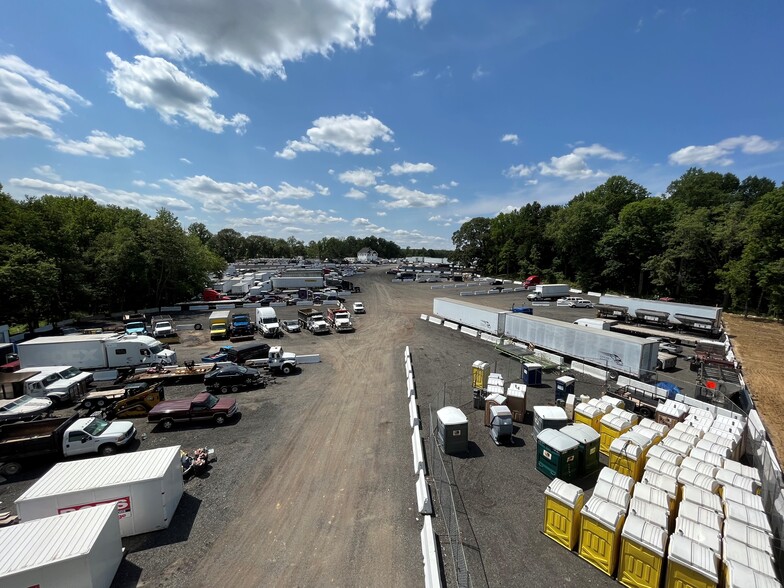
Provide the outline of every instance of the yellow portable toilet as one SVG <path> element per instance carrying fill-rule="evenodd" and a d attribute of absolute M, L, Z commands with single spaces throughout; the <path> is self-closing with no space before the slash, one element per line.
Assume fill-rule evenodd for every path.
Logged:
<path fill-rule="evenodd" d="M 610 414 L 624 419 L 628 421 L 633 425 L 637 424 L 639 420 L 639 416 L 631 411 L 628 411 L 621 407 L 616 406 L 611 410 Z"/>
<path fill-rule="evenodd" d="M 678 518 L 682 517 L 708 527 L 714 530 L 718 533 L 722 532 L 723 516 L 710 508 L 701 506 L 696 503 L 688 501 L 681 501 L 678 510 Z"/>
<path fill-rule="evenodd" d="M 672 439 L 677 439 L 686 443 L 693 447 L 702 439 L 697 435 L 691 434 L 684 431 L 672 430 L 667 436 L 667 438 Z"/>
<path fill-rule="evenodd" d="M 689 457 L 693 457 L 698 460 L 706 462 L 718 468 L 725 467 L 725 459 L 723 456 L 709 451 L 703 448 L 696 447 L 690 452 Z M 728 462 L 731 460 L 726 460 Z"/>
<path fill-rule="evenodd" d="M 736 487 L 750 493 L 759 495 L 761 491 L 761 487 L 754 479 L 746 477 L 742 474 L 721 468 L 716 471 L 715 477 L 717 481 L 721 486 L 720 494 L 723 496 L 724 487 Z"/>
<path fill-rule="evenodd" d="M 706 490 L 688 485 L 683 487 L 682 492 L 682 501 L 692 502 L 704 508 L 708 508 L 718 513 L 724 519 L 724 510 L 721 500 L 719 496 Z"/>
<path fill-rule="evenodd" d="M 621 584 L 630 588 L 659 588 L 664 569 L 664 561 L 668 538 L 668 534 L 666 530 L 638 516 L 630 515 L 626 518 L 621 535 L 621 539 L 617 578 Z"/>
<path fill-rule="evenodd" d="M 755 528 L 772 536 L 773 532 L 766 513 L 738 503 L 728 501 L 724 503 L 725 521 L 730 519 L 742 522 L 748 526 Z"/>
<path fill-rule="evenodd" d="M 671 428 L 670 433 L 685 433 L 696 436 L 701 439 L 704 434 L 704 431 L 689 424 L 684 422 L 677 423 Z"/>
<path fill-rule="evenodd" d="M 749 478 L 754 479 L 757 483 L 761 483 L 760 473 L 757 468 L 746 466 L 736 461 L 730 460 L 726 460 L 726 462 L 718 466 L 743 475 Z"/>
<path fill-rule="evenodd" d="M 724 545 L 724 554 L 723 558 L 724 564 L 725 578 L 726 578 L 728 566 L 732 563 L 737 563 L 748 567 L 769 577 L 776 578 L 775 561 L 772 555 L 762 551 L 754 549 L 734 539 L 730 539 L 725 538 Z"/>
<path fill-rule="evenodd" d="M 573 550 L 577 544 L 580 526 L 580 512 L 584 504 L 584 494 L 582 489 L 555 477 L 545 490 L 545 508 L 543 530 L 544 534 L 568 549 Z"/>
<path fill-rule="evenodd" d="M 592 495 L 622 507 L 625 512 L 628 508 L 631 497 L 629 492 L 623 488 L 612 484 L 604 480 L 598 480 L 594 488 Z"/>
<path fill-rule="evenodd" d="M 643 482 L 638 482 L 635 486 L 632 492 L 633 499 L 637 498 L 665 510 L 668 514 L 668 521 L 667 528 L 671 528 L 674 520 L 674 516 L 671 499 L 667 492 Z"/>
<path fill-rule="evenodd" d="M 598 433 L 599 431 L 599 423 L 604 414 L 598 407 L 585 403 L 580 403 L 575 407 L 574 416 L 574 423 L 588 425 Z"/>
<path fill-rule="evenodd" d="M 486 389 L 490 372 L 490 364 L 477 359 L 472 366 L 472 388 L 475 390 L 482 390 Z"/>
<path fill-rule="evenodd" d="M 649 471 L 643 471 L 641 482 L 664 491 L 667 495 L 669 504 L 668 509 L 671 513 L 675 513 L 675 509 L 679 497 L 678 488 L 679 488 L 677 480 L 668 476 Z"/>
<path fill-rule="evenodd" d="M 668 561 L 665 588 L 717 588 L 719 584 L 719 559 L 718 555 L 703 545 L 679 534 L 674 534 L 670 537 L 668 552 Z"/>
<path fill-rule="evenodd" d="M 669 531 L 670 525 L 670 512 L 665 508 L 646 501 L 640 498 L 633 497 L 629 503 L 628 514 L 634 515 L 660 527 L 666 531 Z"/>
<path fill-rule="evenodd" d="M 721 555 L 722 537 L 721 532 L 681 516 L 677 516 L 675 528 L 673 535 L 679 535 L 684 536 L 710 549 L 720 556 Z"/>
<path fill-rule="evenodd" d="M 648 451 L 646 455 L 646 462 L 652 458 L 658 458 L 678 466 L 680 466 L 684 458 L 681 454 L 672 451 L 660 445 L 653 445 Z"/>
<path fill-rule="evenodd" d="M 661 441 L 663 437 L 658 431 L 644 427 L 638 424 L 633 426 L 630 432 L 635 434 L 640 435 L 648 439 L 648 446 L 651 447 L 657 444 Z"/>
<path fill-rule="evenodd" d="M 688 456 L 693 448 L 693 446 L 687 443 L 669 435 L 668 435 L 658 444 L 669 450 L 680 454 L 685 457 Z"/>
<path fill-rule="evenodd" d="M 690 456 L 683 459 L 681 463 L 681 467 L 693 470 L 713 478 L 716 478 L 716 472 L 720 469 L 712 464 Z"/>
<path fill-rule="evenodd" d="M 666 436 L 670 429 L 667 425 L 662 423 L 658 423 L 654 420 L 649 418 L 642 418 L 638 424 L 643 427 L 654 430 L 659 433 L 661 437 Z"/>
<path fill-rule="evenodd" d="M 756 510 L 765 511 L 764 504 L 760 495 L 754 494 L 734 486 L 724 486 L 722 493 L 722 500 L 725 502 L 729 501 L 739 503 Z"/>
<path fill-rule="evenodd" d="M 627 492 L 631 492 L 635 483 L 634 479 L 611 468 L 605 467 L 601 469 L 601 470 L 597 479 L 597 483 L 600 481 L 605 481 L 615 486 L 618 486 L 622 488 Z"/>
<path fill-rule="evenodd" d="M 724 588 L 781 588 L 781 585 L 775 577 L 771 577 L 737 562 L 731 561 L 724 562 L 724 577 L 725 579 Z"/>
<path fill-rule="evenodd" d="M 671 462 L 666 461 L 660 458 L 654 457 L 646 460 L 645 471 L 651 471 L 677 479 L 679 473 L 681 468 L 677 465 Z"/>
<path fill-rule="evenodd" d="M 682 468 L 679 473 L 677 479 L 679 485 L 684 486 L 689 485 L 694 486 L 715 494 L 718 493 L 719 488 L 719 484 L 715 479 L 708 476 L 689 469 L 684 469 Z M 682 496 L 682 491 L 679 495 Z"/>
<path fill-rule="evenodd" d="M 763 551 L 772 555 L 774 554 L 773 545 L 773 537 L 769 534 L 749 526 L 739 521 L 729 519 L 725 520 L 723 529 L 725 543 L 728 538 L 734 539 L 759 551 Z"/>
<path fill-rule="evenodd" d="M 595 567 L 608 575 L 612 576 L 616 568 L 620 538 L 620 533 L 625 517 L 625 509 L 615 504 L 605 501 L 598 497 L 591 497 L 585 504 L 581 512 L 581 522 L 579 548 L 579 556 Z"/>
<path fill-rule="evenodd" d="M 703 449 L 709 452 L 718 454 L 725 459 L 732 459 L 732 449 L 724 444 L 718 443 L 714 443 L 704 438 L 699 441 L 695 447 L 697 449 Z"/>
<path fill-rule="evenodd" d="M 613 408 L 613 405 L 605 401 L 600 399 L 593 398 L 588 401 L 588 404 L 595 406 L 600 409 L 603 414 L 609 414 Z"/>
<path fill-rule="evenodd" d="M 600 452 L 608 457 L 611 443 L 621 435 L 631 428 L 631 424 L 628 420 L 608 414 L 600 419 L 600 428 L 599 432 L 601 437 L 600 446 Z"/>
<path fill-rule="evenodd" d="M 636 481 L 640 480 L 644 466 L 644 448 L 628 439 L 618 438 L 612 441 L 609 448 L 609 467 L 623 474 L 630 476 Z"/>

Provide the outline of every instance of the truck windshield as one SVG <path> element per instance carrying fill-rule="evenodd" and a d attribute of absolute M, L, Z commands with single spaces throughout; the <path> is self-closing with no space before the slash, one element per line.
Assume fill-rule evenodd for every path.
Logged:
<path fill-rule="evenodd" d="M 156 328 L 159 329 L 166 329 L 171 328 L 171 326 L 169 322 L 160 322 L 156 323 Z"/>
<path fill-rule="evenodd" d="M 59 373 L 60 377 L 67 379 L 79 376 L 81 374 L 80 370 L 74 367 L 69 367 L 69 368 Z"/>
<path fill-rule="evenodd" d="M 145 325 L 141 322 L 130 322 L 126 324 L 126 330 L 144 329 Z"/>
<path fill-rule="evenodd" d="M 84 427 L 84 432 L 85 432 L 92 436 L 99 436 L 108 428 L 110 423 L 104 420 L 98 418 L 94 418 L 88 425 Z"/>
<path fill-rule="evenodd" d="M 41 381 L 41 382 L 44 387 L 47 387 L 55 382 L 60 380 L 61 379 L 59 375 L 57 374 L 51 374 L 47 376 Z"/>
<path fill-rule="evenodd" d="M 149 346 L 149 350 L 152 355 L 156 355 L 163 351 L 163 349 L 162 345 L 156 343 Z"/>
<path fill-rule="evenodd" d="M 209 397 L 207 401 L 207 405 L 209 408 L 213 408 L 218 402 L 218 398 L 213 395 L 209 395 Z"/>

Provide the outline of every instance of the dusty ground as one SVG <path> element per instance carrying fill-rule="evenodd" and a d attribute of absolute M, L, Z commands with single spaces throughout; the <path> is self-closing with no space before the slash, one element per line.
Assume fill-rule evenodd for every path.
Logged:
<path fill-rule="evenodd" d="M 739 315 L 724 314 L 724 322 L 732 340 L 733 346 L 743 365 L 743 373 L 752 394 L 753 398 L 775 448 L 780 464 L 784 455 L 784 406 L 781 402 L 781 384 L 784 379 L 784 364 L 780 361 L 781 349 L 784 338 L 784 325 L 773 321 L 746 319 Z"/>

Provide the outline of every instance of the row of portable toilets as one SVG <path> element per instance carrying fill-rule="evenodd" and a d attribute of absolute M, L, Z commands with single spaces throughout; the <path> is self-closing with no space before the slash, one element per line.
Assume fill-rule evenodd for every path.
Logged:
<path fill-rule="evenodd" d="M 743 452 L 745 417 L 715 416 L 709 411 L 670 400 L 660 406 L 655 419 L 641 419 L 620 407 L 616 398 L 606 397 L 599 399 L 585 399 L 573 409 L 574 424 L 568 424 L 567 410 L 540 406 L 541 428 L 537 434 L 537 469 L 554 479 L 545 491 L 544 533 L 624 585 L 637 588 L 680 587 L 770 588 L 782 586 L 776 578 L 773 532 L 760 496 L 761 482 L 758 471 L 737 461 Z M 569 482 L 599 469 L 598 454 L 604 454 L 610 466 L 601 470 L 590 498 L 586 501 L 582 489 Z"/>

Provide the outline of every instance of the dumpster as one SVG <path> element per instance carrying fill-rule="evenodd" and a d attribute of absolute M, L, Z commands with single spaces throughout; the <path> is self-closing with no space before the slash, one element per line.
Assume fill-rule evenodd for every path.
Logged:
<path fill-rule="evenodd" d="M 507 391 L 507 395 L 506 406 L 508 406 L 512 414 L 513 421 L 523 423 L 525 418 L 527 408 L 526 403 L 526 385 L 518 383 L 511 383 Z"/>
<path fill-rule="evenodd" d="M 556 478 L 548 486 L 545 491 L 545 508 L 543 530 L 544 534 L 568 549 L 573 550 L 577 543 L 580 526 L 580 512 L 584 504 L 584 494 L 581 488 Z"/>
<path fill-rule="evenodd" d="M 458 454 L 467 452 L 468 436 L 468 420 L 462 411 L 455 407 L 447 406 L 437 411 L 437 439 L 440 446 L 445 453 L 450 454 Z"/>
<path fill-rule="evenodd" d="M 472 388 L 475 390 L 481 390 L 486 388 L 490 372 L 490 364 L 477 359 L 472 365 Z"/>
<path fill-rule="evenodd" d="M 600 429 L 600 420 L 605 414 L 597 407 L 587 403 L 581 403 L 576 406 L 574 414 L 574 422 L 584 424 L 591 427 L 598 433 Z"/>
<path fill-rule="evenodd" d="M 658 526 L 666 531 L 669 531 L 670 525 L 670 513 L 665 508 L 646 501 L 640 498 L 634 497 L 630 501 L 628 511 L 629 515 L 635 515 L 649 522 Z"/>
<path fill-rule="evenodd" d="M 567 418 L 565 410 L 561 407 L 543 406 L 535 406 L 533 410 L 534 414 L 534 431 L 533 431 L 535 438 L 542 431 L 546 429 L 559 429 L 567 424 Z"/>
<path fill-rule="evenodd" d="M 665 588 L 716 588 L 719 583 L 719 557 L 707 547 L 686 537 L 676 534 L 671 535 L 668 551 L 668 561 Z"/>
<path fill-rule="evenodd" d="M 490 427 L 491 417 L 491 407 L 499 405 L 505 405 L 506 401 L 506 396 L 501 394 L 494 393 L 492 394 L 488 394 L 485 399 L 485 405 L 484 424 L 486 427 Z"/>
<path fill-rule="evenodd" d="M 628 491 L 620 486 L 616 486 L 605 480 L 598 480 L 594 488 L 592 495 L 622 507 L 625 512 L 628 508 L 631 497 Z"/>
<path fill-rule="evenodd" d="M 617 578 L 621 584 L 630 588 L 659 588 L 664 569 L 664 561 L 668 539 L 668 534 L 666 530 L 638 516 L 630 515 L 625 520 L 621 534 L 621 539 Z"/>
<path fill-rule="evenodd" d="M 560 431 L 579 442 L 579 458 L 578 471 L 580 476 L 586 475 L 595 471 L 601 467 L 599 460 L 599 449 L 600 437 L 598 432 L 597 432 L 587 424 L 578 423 L 562 427 Z"/>
<path fill-rule="evenodd" d="M 507 406 L 501 405 L 497 405 L 490 408 L 491 415 L 490 432 L 492 438 L 496 445 L 503 443 L 511 443 L 513 431 L 512 416 L 511 412 Z"/>
<path fill-rule="evenodd" d="M 585 504 L 581 512 L 581 520 L 579 550 L 580 557 L 606 574 L 612 576 L 615 570 L 617 562 L 621 530 L 625 517 L 625 509 L 612 503 L 605 501 L 598 497 L 592 497 Z"/>
<path fill-rule="evenodd" d="M 537 386 L 542 384 L 542 376 L 543 366 L 539 364 L 523 364 L 522 369 L 522 375 L 523 383 L 530 386 Z"/>
<path fill-rule="evenodd" d="M 575 384 L 575 378 L 567 376 L 563 376 L 555 379 L 555 400 L 556 404 L 565 403 L 569 394 L 574 394 Z"/>
<path fill-rule="evenodd" d="M 627 439 L 618 438 L 613 440 L 609 447 L 608 458 L 608 463 L 609 467 L 621 473 L 629 476 L 636 481 L 640 481 L 644 466 L 644 448 L 632 441 Z"/>
<path fill-rule="evenodd" d="M 607 413 L 600 421 L 600 428 L 599 432 L 601 436 L 600 447 L 600 452 L 605 455 L 609 455 L 610 444 L 622 434 L 631 428 L 631 423 L 627 420 Z"/>
<path fill-rule="evenodd" d="M 537 456 L 536 469 L 550 478 L 559 478 L 565 481 L 569 481 L 577 477 L 578 473 L 579 453 L 579 442 L 555 429 L 544 429 L 537 437 Z"/>

